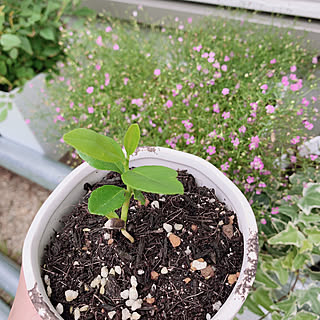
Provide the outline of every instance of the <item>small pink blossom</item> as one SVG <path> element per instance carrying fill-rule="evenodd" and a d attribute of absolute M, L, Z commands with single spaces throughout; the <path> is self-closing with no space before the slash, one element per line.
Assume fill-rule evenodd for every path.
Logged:
<path fill-rule="evenodd" d="M 245 133 L 246 131 L 246 127 L 243 125 L 238 129 L 239 133 Z"/>
<path fill-rule="evenodd" d="M 221 70 L 225 72 L 226 72 L 228 68 L 227 65 L 226 66 L 225 64 L 221 66 Z"/>
<path fill-rule="evenodd" d="M 300 136 L 296 136 L 295 138 L 292 138 L 290 142 L 292 142 L 290 143 L 294 145 L 299 143 L 300 141 Z"/>
<path fill-rule="evenodd" d="M 312 59 L 312 63 L 315 64 L 319 63 L 318 62 L 318 57 L 313 57 Z"/>
<path fill-rule="evenodd" d="M 272 207 L 271 214 L 278 214 L 279 212 L 279 207 Z"/>
<path fill-rule="evenodd" d="M 94 108 L 92 107 L 88 107 L 88 113 L 90 114 L 94 113 Z"/>
<path fill-rule="evenodd" d="M 232 138 L 231 142 L 234 146 L 236 148 L 237 150 L 237 148 L 240 143 L 240 142 L 237 136 L 236 138 Z"/>
<path fill-rule="evenodd" d="M 297 69 L 295 65 L 294 65 L 290 67 L 290 71 L 292 72 L 296 72 Z"/>
<path fill-rule="evenodd" d="M 249 183 L 250 184 L 254 182 L 255 181 L 254 177 L 250 176 L 248 176 L 246 180 L 248 184 Z"/>
<path fill-rule="evenodd" d="M 195 142 L 195 138 L 196 137 L 192 136 L 186 140 L 186 144 L 189 145 L 190 144 L 194 144 Z"/>
<path fill-rule="evenodd" d="M 228 162 L 226 162 L 220 166 L 222 171 L 227 171 L 228 170 L 230 166 Z"/>
<path fill-rule="evenodd" d="M 92 94 L 94 90 L 95 89 L 91 86 L 89 87 L 88 87 L 86 91 L 88 94 Z"/>
<path fill-rule="evenodd" d="M 303 108 L 300 108 L 297 112 L 296 114 L 298 115 L 302 115 L 304 112 Z"/>
<path fill-rule="evenodd" d="M 289 75 L 290 80 L 294 80 L 293 81 L 297 80 L 297 78 L 296 74 L 290 74 L 290 77 Z"/>
<path fill-rule="evenodd" d="M 310 103 L 310 101 L 305 98 L 303 98 L 301 103 L 305 106 L 307 107 Z"/>
<path fill-rule="evenodd" d="M 290 159 L 291 163 L 296 163 L 297 161 L 297 160 L 296 156 L 291 156 Z"/>
<path fill-rule="evenodd" d="M 113 50 L 118 51 L 120 48 L 118 44 L 114 44 L 113 49 Z"/>
<path fill-rule="evenodd" d="M 96 65 L 95 67 L 98 72 L 101 68 L 101 65 L 97 64 Z"/>
<path fill-rule="evenodd" d="M 289 86 L 288 76 L 287 78 L 287 76 L 283 76 L 281 81 L 284 86 Z"/>
<path fill-rule="evenodd" d="M 267 223 L 266 219 L 264 218 L 263 217 L 260 221 L 261 224 L 266 225 Z"/>
<path fill-rule="evenodd" d="M 263 182 L 260 182 L 258 186 L 261 188 L 265 188 L 266 186 L 267 185 Z"/>
<path fill-rule="evenodd" d="M 60 108 L 58 107 L 55 109 L 58 114 L 60 112 Z"/>
<path fill-rule="evenodd" d="M 166 103 L 166 105 L 169 109 L 170 108 L 173 106 L 173 102 L 170 100 L 169 99 Z"/>
<path fill-rule="evenodd" d="M 25 123 L 28 124 L 30 124 L 30 119 L 26 118 L 28 119 L 25 119 Z"/>
<path fill-rule="evenodd" d="M 193 47 L 194 52 L 195 51 L 200 52 L 201 48 L 202 50 L 202 45 L 197 45 L 199 46 Z"/>
<path fill-rule="evenodd" d="M 259 143 L 260 141 L 258 136 L 253 136 L 255 137 L 251 137 L 251 143 L 249 145 L 249 150 L 257 149 L 259 145 Z"/>
<path fill-rule="evenodd" d="M 304 124 L 305 128 L 309 130 L 312 130 L 314 126 L 313 124 L 307 121 L 305 121 Z"/>
<path fill-rule="evenodd" d="M 190 25 L 192 22 L 192 17 L 189 17 L 187 20 Z"/>
<path fill-rule="evenodd" d="M 109 26 L 105 28 L 105 32 L 109 33 L 110 32 L 112 31 L 112 27 Z"/>
<path fill-rule="evenodd" d="M 184 87 L 180 84 L 177 84 L 176 87 L 177 90 L 180 90 Z"/>
<path fill-rule="evenodd" d="M 310 157 L 311 160 L 313 161 L 317 159 L 318 157 L 318 155 L 315 155 L 311 154 Z"/>
<path fill-rule="evenodd" d="M 251 168 L 255 170 L 259 170 L 262 171 L 264 167 L 264 165 L 260 157 L 256 156 L 255 156 L 254 160 L 250 163 Z"/>
<path fill-rule="evenodd" d="M 216 153 L 216 147 L 214 146 L 210 146 L 212 145 L 208 146 L 207 150 L 205 151 L 210 155 L 214 155 L 212 154 Z"/>
<path fill-rule="evenodd" d="M 229 118 L 230 118 L 230 112 L 224 112 L 223 111 L 222 116 L 225 120 Z"/>
<path fill-rule="evenodd" d="M 124 81 L 124 85 L 128 85 L 127 84 L 129 80 L 129 78 L 125 77 L 123 81 Z"/>
<path fill-rule="evenodd" d="M 230 60 L 229 56 L 225 56 L 224 58 L 224 62 L 228 62 Z"/>
<path fill-rule="evenodd" d="M 161 74 L 161 70 L 159 69 L 155 69 L 154 71 L 154 75 L 157 76 L 159 76 Z"/>
<path fill-rule="evenodd" d="M 69 107 L 72 109 L 74 105 L 74 102 L 70 102 Z"/>
<path fill-rule="evenodd" d="M 229 94 L 229 89 L 228 88 L 224 88 L 222 91 L 222 94 L 225 95 Z"/>
<path fill-rule="evenodd" d="M 98 36 L 97 40 L 96 38 L 96 43 L 98 46 L 102 46 L 103 45 L 102 38 L 101 36 Z"/>
<path fill-rule="evenodd" d="M 271 105 L 268 105 L 264 108 L 266 108 L 266 112 L 269 114 L 271 114 L 275 112 L 275 107 Z"/>
<path fill-rule="evenodd" d="M 277 62 L 276 59 L 272 59 L 270 62 L 270 64 L 275 64 Z"/>
<path fill-rule="evenodd" d="M 267 84 L 263 84 L 260 88 L 260 89 L 265 90 L 269 89 L 268 88 L 268 85 Z"/>

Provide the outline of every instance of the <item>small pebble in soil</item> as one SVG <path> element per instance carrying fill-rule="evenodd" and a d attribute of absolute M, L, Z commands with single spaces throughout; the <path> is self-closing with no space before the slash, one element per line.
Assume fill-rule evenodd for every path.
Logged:
<path fill-rule="evenodd" d="M 71 301 L 72 301 L 78 297 L 78 291 L 71 290 L 67 290 L 66 289 L 65 294 L 66 301 L 70 302 Z"/>
<path fill-rule="evenodd" d="M 161 272 L 160 270 L 161 274 L 168 274 L 168 271 L 167 267 L 162 267 Z"/>
<path fill-rule="evenodd" d="M 168 233 L 172 232 L 173 227 L 171 227 L 173 226 L 167 223 L 163 223 L 163 229 Z"/>
<path fill-rule="evenodd" d="M 58 303 L 56 307 L 56 311 L 59 312 L 57 313 L 61 315 L 63 313 L 64 309 L 63 305 L 60 303 Z"/>

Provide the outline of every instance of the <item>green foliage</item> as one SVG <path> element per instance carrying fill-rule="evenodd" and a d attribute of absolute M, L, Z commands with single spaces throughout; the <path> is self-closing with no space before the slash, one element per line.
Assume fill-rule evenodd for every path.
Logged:
<path fill-rule="evenodd" d="M 37 74 L 41 72 L 52 71 L 57 71 L 57 62 L 65 59 L 65 55 L 61 38 L 61 31 L 63 28 L 62 16 L 76 14 L 80 4 L 78 0 L 51 0 L 47 1 L 35 0 L 31 1 L 27 0 L 20 1 L 10 0 L 1 1 L 0 13 L 0 91 L 9 91 L 16 87 L 21 86 Z M 94 13 L 86 8 L 79 12 L 83 16 L 91 15 Z"/>
<path fill-rule="evenodd" d="M 95 214 L 102 215 L 110 219 L 120 219 L 115 211 L 121 207 L 121 218 L 126 224 L 130 199 L 134 194 L 134 198 L 144 204 L 145 199 L 141 191 L 165 194 L 183 194 L 183 186 L 177 179 L 177 173 L 175 170 L 161 166 L 142 166 L 129 170 L 129 160 L 130 156 L 136 149 L 139 143 L 140 137 L 140 130 L 138 124 L 132 124 L 128 129 L 124 138 L 124 146 L 127 152 L 126 158 L 120 145 L 112 139 L 88 129 L 76 129 L 67 133 L 63 136 L 64 141 L 76 149 L 80 157 L 94 167 L 101 170 L 111 170 L 120 173 L 123 181 L 126 185 L 127 189 L 111 185 L 106 185 L 98 188 L 91 193 L 88 203 L 88 209 L 90 213 Z M 127 236 L 130 241 L 134 240 L 126 231 L 122 233 Z"/>

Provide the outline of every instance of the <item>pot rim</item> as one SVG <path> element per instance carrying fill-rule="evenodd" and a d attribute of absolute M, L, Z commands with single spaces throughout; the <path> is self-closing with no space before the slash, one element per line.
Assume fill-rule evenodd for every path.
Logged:
<path fill-rule="evenodd" d="M 218 184 L 214 187 L 219 200 L 228 203 L 236 203 L 232 208 L 237 215 L 240 229 L 244 237 L 244 255 L 240 275 L 231 293 L 228 298 L 211 320 L 232 320 L 244 302 L 254 281 L 258 258 L 258 231 L 255 216 L 247 200 L 240 190 L 219 170 L 213 165 L 205 160 L 194 155 L 171 149 L 160 147 L 140 147 L 130 158 L 130 163 L 134 161 L 134 166 L 146 165 L 150 165 L 154 162 L 161 162 L 165 165 L 181 169 L 186 169 L 191 173 L 196 175 L 196 180 L 200 185 L 204 185 L 204 180 L 210 176 Z M 74 187 L 71 182 L 76 178 L 79 184 L 84 179 L 91 174 L 104 172 L 104 176 L 106 172 L 90 167 L 87 163 L 83 163 L 69 174 L 58 186 L 51 194 L 39 210 L 31 225 L 25 240 L 22 257 L 23 269 L 27 288 L 30 298 L 35 305 L 35 301 L 40 301 L 39 305 L 35 307 L 40 315 L 39 308 L 41 311 L 40 319 L 63 319 L 56 311 L 47 296 L 43 285 L 40 273 L 40 267 L 41 253 L 39 249 L 39 245 L 43 233 L 46 229 L 49 220 L 54 214 L 47 215 L 47 211 L 56 212 L 59 205 L 56 202 L 56 198 L 62 198 L 61 202 L 68 197 Z M 222 200 L 220 195 L 224 195 Z"/>

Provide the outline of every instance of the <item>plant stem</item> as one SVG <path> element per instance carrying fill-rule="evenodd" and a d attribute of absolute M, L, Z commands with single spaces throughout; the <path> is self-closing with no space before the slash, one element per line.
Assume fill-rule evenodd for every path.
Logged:
<path fill-rule="evenodd" d="M 122 234 L 132 243 L 134 243 L 134 238 L 125 230 L 127 229 L 122 228 L 124 229 L 121 229 Z"/>
<path fill-rule="evenodd" d="M 130 202 L 130 201 L 132 194 L 132 190 L 128 185 L 125 197 L 125 200 L 122 206 L 121 213 L 121 218 L 126 224 L 127 220 L 128 210 Z"/>

